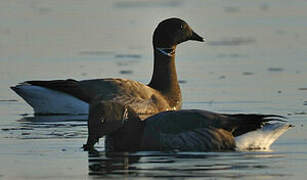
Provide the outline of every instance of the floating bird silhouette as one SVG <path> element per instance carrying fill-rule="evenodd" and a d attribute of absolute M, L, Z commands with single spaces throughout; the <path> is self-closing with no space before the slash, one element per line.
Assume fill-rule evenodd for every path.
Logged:
<path fill-rule="evenodd" d="M 171 110 L 177 110 L 181 108 L 182 100 L 180 88 L 178 83 L 175 65 L 175 54 L 176 46 L 181 43 L 189 40 L 200 41 L 204 41 L 204 39 L 192 30 L 186 22 L 178 18 L 169 18 L 159 23 L 153 34 L 154 64 L 153 72 L 151 80 L 149 84 L 145 85 L 139 82 L 133 80 L 114 78 L 85 80 L 79 81 L 71 79 L 63 80 L 41 81 L 27 81 L 11 88 L 27 102 L 34 110 L 34 114 L 88 114 L 88 104 L 94 100 L 110 100 L 119 102 L 124 104 L 128 104 L 139 114 L 143 114 L 145 119 L 145 117 L 162 111 Z"/>
<path fill-rule="evenodd" d="M 221 114 L 197 109 L 160 112 L 142 121 L 139 116 L 132 108 L 127 105 L 123 105 L 117 102 L 106 101 L 100 101 L 91 104 L 88 123 L 88 138 L 87 143 L 83 146 L 85 150 L 90 150 L 94 149 L 94 145 L 100 138 L 105 136 L 105 147 L 107 151 L 171 151 L 175 150 L 182 151 L 202 151 L 206 152 L 211 151 L 256 150 L 268 150 L 273 142 L 293 125 L 284 122 L 284 117 L 276 115 L 246 114 Z"/>

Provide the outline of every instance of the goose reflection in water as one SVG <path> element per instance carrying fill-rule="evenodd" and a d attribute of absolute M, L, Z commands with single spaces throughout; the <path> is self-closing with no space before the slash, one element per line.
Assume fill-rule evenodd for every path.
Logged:
<path fill-rule="evenodd" d="M 286 177 L 291 175 L 285 173 L 267 172 L 266 169 L 272 169 L 269 164 L 274 164 L 278 166 L 278 162 L 285 157 L 283 154 L 271 152 L 160 152 L 159 151 L 130 153 L 124 152 L 89 151 L 88 154 L 88 161 L 89 175 L 91 176 L 104 178 L 108 177 L 111 178 L 131 178 L 142 178 L 146 177 L 153 178 L 196 178 L 240 178 L 245 177 L 259 178 Z"/>
<path fill-rule="evenodd" d="M 92 151 L 88 153 L 89 171 L 89 175 L 95 175 L 116 174 L 120 174 L 124 175 L 125 174 L 130 174 L 134 172 L 132 171 L 137 169 L 133 166 L 133 164 L 138 162 L 141 158 L 138 156 L 129 155 L 129 153 L 124 153 L 126 152 L 120 153 L 102 152 L 96 151 Z"/>

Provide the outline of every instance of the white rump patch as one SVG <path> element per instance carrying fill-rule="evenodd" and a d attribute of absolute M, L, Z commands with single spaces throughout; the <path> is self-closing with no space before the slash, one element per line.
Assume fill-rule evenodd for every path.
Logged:
<path fill-rule="evenodd" d="M 270 149 L 271 144 L 280 136 L 288 130 L 291 126 L 292 125 L 281 123 L 275 123 L 271 124 L 266 124 L 260 129 L 235 137 L 236 147 L 238 151 L 254 150 L 258 150 L 269 151 Z"/>
<path fill-rule="evenodd" d="M 88 114 L 89 105 L 85 102 L 68 94 L 57 91 L 42 87 L 26 84 L 21 84 L 11 88 L 15 91 L 15 92 L 23 98 L 34 110 L 35 114 Z"/>

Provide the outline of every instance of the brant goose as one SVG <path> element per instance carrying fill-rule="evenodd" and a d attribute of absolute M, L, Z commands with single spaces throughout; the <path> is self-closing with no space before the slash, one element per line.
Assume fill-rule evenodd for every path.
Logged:
<path fill-rule="evenodd" d="M 139 151 L 171 151 L 175 150 L 182 151 L 228 151 L 237 150 L 241 151 L 248 150 L 268 150 L 273 142 L 281 135 L 293 126 L 284 122 L 284 117 L 276 115 L 244 114 L 222 114 L 201 110 L 189 110 L 167 111 L 156 114 L 142 121 L 135 111 L 127 105 L 123 105 L 116 102 L 110 102 L 100 101 L 90 105 L 88 125 L 88 137 L 87 144 L 83 145 L 84 150 L 94 150 L 94 145 L 101 137 L 106 136 L 105 141 L 105 145 L 106 151 L 126 151 L 130 152 Z M 271 122 L 273 121 L 281 121 L 279 122 Z"/>
<path fill-rule="evenodd" d="M 72 79 L 64 80 L 40 81 L 27 81 L 11 88 L 27 102 L 34 110 L 34 114 L 88 114 L 88 104 L 95 99 L 110 101 L 108 100 L 116 101 L 121 103 L 128 104 L 139 114 L 150 115 L 163 111 L 170 110 L 177 110 L 181 108 L 182 102 L 180 88 L 178 83 L 175 65 L 175 54 L 176 46 L 181 43 L 189 40 L 204 41 L 202 37 L 195 33 L 186 22 L 178 18 L 169 18 L 159 23 L 153 34 L 154 64 L 152 78 L 149 84 L 145 85 L 136 81 L 124 79 L 115 79 L 111 78 L 105 79 L 96 79 L 77 81 Z"/>

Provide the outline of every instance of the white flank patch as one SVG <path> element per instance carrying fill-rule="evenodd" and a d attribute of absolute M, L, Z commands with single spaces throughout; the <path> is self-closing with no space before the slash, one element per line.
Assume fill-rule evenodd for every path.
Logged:
<path fill-rule="evenodd" d="M 23 98 L 34 110 L 35 114 L 88 114 L 88 109 L 89 105 L 85 102 L 68 94 L 57 91 L 42 87 L 25 84 L 21 84 L 11 88 L 15 91 L 15 92 Z"/>
<path fill-rule="evenodd" d="M 267 151 L 270 150 L 270 147 L 273 142 L 291 127 L 291 125 L 282 123 L 275 123 L 271 124 L 267 124 L 265 125 L 260 129 L 235 137 L 236 146 L 238 151 L 255 150 L 263 150 Z"/>

